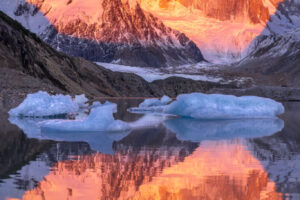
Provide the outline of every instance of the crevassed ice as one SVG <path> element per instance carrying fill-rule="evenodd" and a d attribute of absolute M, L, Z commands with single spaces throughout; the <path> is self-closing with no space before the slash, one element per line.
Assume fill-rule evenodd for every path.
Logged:
<path fill-rule="evenodd" d="M 284 108 L 282 104 L 271 99 L 259 97 L 252 96 L 248 96 L 238 97 L 231 95 L 211 94 L 194 93 L 190 94 L 185 94 L 179 95 L 175 101 L 168 105 L 156 107 L 157 106 L 150 106 L 149 109 L 140 106 L 130 110 L 137 111 L 144 111 L 142 110 L 160 112 L 173 115 L 190 118 L 199 119 L 227 119 L 250 118 L 271 118 L 284 113 Z"/>
<path fill-rule="evenodd" d="M 96 107 L 92 109 L 88 117 L 84 119 L 78 120 L 50 120 L 42 122 L 40 124 L 42 132 L 53 132 L 51 131 L 60 132 L 89 132 L 104 131 L 113 132 L 129 130 L 130 128 L 128 124 L 122 121 L 114 119 L 113 115 L 117 110 L 117 105 L 112 103 L 106 103 Z"/>
<path fill-rule="evenodd" d="M 50 95 L 46 92 L 39 91 L 39 92 L 32 94 L 28 94 L 24 101 L 21 104 L 15 108 L 10 110 L 9 112 L 10 116 L 36 117 L 40 117 L 55 116 L 63 114 L 71 113 L 75 113 L 79 110 L 79 105 L 75 102 L 77 101 L 78 102 L 82 102 L 83 96 L 80 97 L 73 101 L 72 97 L 68 95 L 64 95 L 60 94 L 56 95 Z"/>

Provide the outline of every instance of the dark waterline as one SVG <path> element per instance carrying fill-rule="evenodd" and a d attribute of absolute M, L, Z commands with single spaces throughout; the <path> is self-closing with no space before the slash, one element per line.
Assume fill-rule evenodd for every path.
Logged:
<path fill-rule="evenodd" d="M 159 199 L 236 199 L 300 199 L 300 103 L 296 102 L 285 103 L 286 113 L 280 119 L 268 120 L 255 120 L 211 121 L 207 122 L 177 118 L 164 120 L 159 123 L 155 120 L 148 124 L 143 121 L 143 115 L 131 114 L 126 111 L 128 107 L 135 107 L 142 100 L 114 100 L 118 105 L 118 112 L 114 117 L 129 122 L 142 121 L 145 126 L 128 132 L 118 133 L 42 134 L 32 125 L 35 121 L 13 121 L 26 131 L 26 135 L 15 126 L 10 124 L 7 120 L 8 116 L 2 112 L 0 116 L 0 172 L 0 199 L 19 198 L 24 199 Z"/>

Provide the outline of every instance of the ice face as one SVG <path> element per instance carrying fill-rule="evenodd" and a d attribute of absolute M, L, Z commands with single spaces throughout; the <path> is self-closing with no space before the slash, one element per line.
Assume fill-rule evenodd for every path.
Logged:
<path fill-rule="evenodd" d="M 284 112 L 284 108 L 282 104 L 275 101 L 271 99 L 259 97 L 252 96 L 248 96 L 238 97 L 230 95 L 212 94 L 193 93 L 191 94 L 185 94 L 179 95 L 175 101 L 167 105 L 161 104 L 161 100 L 151 100 L 153 99 L 146 100 L 136 108 L 131 108 L 130 111 L 135 112 L 153 112 L 181 116 L 181 117 L 199 119 L 229 119 L 252 118 L 272 118 L 278 116 Z"/>
<path fill-rule="evenodd" d="M 71 96 L 67 95 L 50 95 L 46 92 L 39 91 L 39 92 L 32 94 L 28 94 L 25 100 L 17 107 L 9 111 L 10 116 L 33 117 L 45 117 L 61 115 L 69 113 L 75 113 L 77 112 L 79 108 L 78 104 L 74 101 L 72 100 Z"/>
<path fill-rule="evenodd" d="M 184 117 L 192 118 L 197 119 L 227 119 L 250 118 L 271 118 L 284 113 L 284 108 L 282 104 L 275 101 L 271 99 L 259 97 L 252 96 L 248 96 L 238 97 L 231 95 L 209 94 L 210 95 L 199 93 L 193 93 L 191 94 L 187 94 L 179 95 L 176 100 L 166 107 L 165 112 L 169 114 L 172 114 Z"/>
<path fill-rule="evenodd" d="M 96 107 L 92 109 L 89 115 L 86 119 L 78 120 L 51 120 L 45 121 L 40 124 L 42 132 L 90 132 L 105 131 L 112 132 L 125 131 L 130 129 L 129 125 L 122 121 L 114 119 L 113 114 L 117 109 L 117 105 L 112 103 L 106 103 L 101 106 Z"/>

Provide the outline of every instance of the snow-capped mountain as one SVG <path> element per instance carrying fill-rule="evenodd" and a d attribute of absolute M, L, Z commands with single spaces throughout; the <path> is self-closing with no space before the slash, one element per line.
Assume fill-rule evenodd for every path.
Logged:
<path fill-rule="evenodd" d="M 93 61 L 114 62 L 127 65 L 146 66 L 174 66 L 187 63 L 195 63 L 203 60 L 202 52 L 206 60 L 218 63 L 230 63 L 239 61 L 259 50 L 263 44 L 272 42 L 273 38 L 284 36 L 288 31 L 290 35 L 297 34 L 296 28 L 300 26 L 299 7 L 299 0 L 171 0 L 89 0 L 85 1 L 75 0 L 14 0 L 13 2 L 5 1 L 0 2 L 0 8 L 11 17 L 19 21 L 26 27 L 37 34 L 53 47 L 70 55 L 83 57 Z M 270 36 L 269 42 L 265 42 L 266 36 Z"/>
<path fill-rule="evenodd" d="M 300 83 L 299 77 L 300 71 L 300 0 L 285 0 L 284 2 L 280 3 L 276 12 L 270 19 L 262 33 L 252 41 L 245 54 L 245 58 L 239 62 L 238 67 L 242 70 L 261 72 L 267 74 L 283 74 L 287 77 L 286 85 L 295 86 Z"/>
<path fill-rule="evenodd" d="M 188 38 L 182 33 L 166 26 L 158 19 L 151 14 L 143 10 L 136 1 L 126 0 L 90 0 L 86 1 L 74 0 L 17 0 L 13 2 L 7 1 L 0 1 L 0 9 L 13 18 L 19 21 L 27 28 L 35 33 L 53 47 L 70 55 L 83 57 L 92 61 L 113 62 L 117 62 L 121 64 L 130 65 L 161 67 L 169 65 L 179 65 L 189 63 L 196 63 L 204 60 L 199 48 Z"/>

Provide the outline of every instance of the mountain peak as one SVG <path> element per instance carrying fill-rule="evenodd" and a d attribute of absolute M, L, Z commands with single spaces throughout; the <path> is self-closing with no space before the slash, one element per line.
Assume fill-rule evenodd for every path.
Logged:
<path fill-rule="evenodd" d="M 156 17 L 142 9 L 138 1 L 132 0 L 89 0 L 85 1 L 75 0 L 70 1 L 52 0 L 29 0 L 12 5 L 14 4 L 9 5 L 14 12 L 9 14 L 19 20 L 25 26 L 39 35 L 44 40 L 53 47 L 70 55 L 83 57 L 92 61 L 109 62 L 116 62 L 127 65 L 159 67 L 172 66 L 199 62 L 204 60 L 200 51 L 196 45 L 183 34 L 164 25 L 164 23 Z M 29 25 L 37 26 L 36 30 Z"/>

